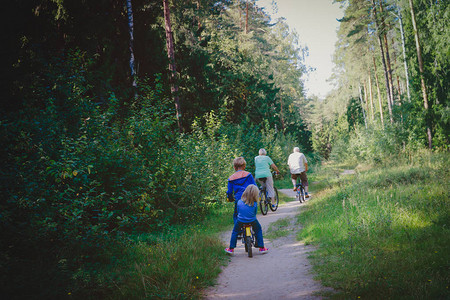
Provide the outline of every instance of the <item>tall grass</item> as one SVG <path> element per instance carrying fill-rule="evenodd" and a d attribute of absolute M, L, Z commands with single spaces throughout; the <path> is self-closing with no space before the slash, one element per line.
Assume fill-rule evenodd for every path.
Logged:
<path fill-rule="evenodd" d="M 355 175 L 349 175 L 335 182 L 329 181 L 311 202 L 307 203 L 307 210 L 299 216 L 299 220 L 304 226 L 298 237 L 308 243 L 318 244 L 319 248 L 312 257 L 319 278 L 325 285 L 333 287 L 338 290 L 336 298 L 419 299 L 449 299 L 450 267 L 450 207 L 448 183 L 449 179 L 449 154 L 430 154 L 425 152 L 403 159 L 391 160 L 382 167 L 372 168 L 357 167 L 362 171 Z"/>
<path fill-rule="evenodd" d="M 59 298 L 88 299 L 200 299 L 202 289 L 213 284 L 220 271 L 220 267 L 226 263 L 227 257 L 223 251 L 224 246 L 218 237 L 218 233 L 230 227 L 232 223 L 233 204 L 228 204 L 210 212 L 204 221 L 195 225 L 175 225 L 160 233 L 144 234 L 125 237 L 129 240 L 124 246 L 120 245 L 121 249 L 110 248 L 110 256 L 105 256 L 105 263 L 96 262 L 79 271 L 75 276 L 79 282 L 76 289 L 69 290 Z M 95 269 L 96 276 L 95 281 L 91 278 L 93 270 Z"/>

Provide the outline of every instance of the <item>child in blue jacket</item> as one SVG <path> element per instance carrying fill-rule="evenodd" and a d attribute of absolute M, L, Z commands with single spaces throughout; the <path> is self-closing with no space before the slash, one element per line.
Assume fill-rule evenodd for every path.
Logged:
<path fill-rule="evenodd" d="M 235 204 L 234 212 L 233 217 L 234 222 L 236 222 L 237 216 L 237 203 L 240 199 L 247 186 L 251 184 L 256 185 L 256 183 L 251 173 L 245 171 L 246 163 L 245 159 L 242 157 L 238 157 L 233 160 L 233 165 L 236 172 L 228 178 L 228 183 L 227 198 L 229 202 L 234 202 Z"/>
<path fill-rule="evenodd" d="M 226 253 L 233 254 L 234 252 L 234 248 L 236 247 L 237 239 L 238 234 L 242 227 L 243 223 L 251 223 L 256 236 L 257 245 L 261 254 L 268 252 L 268 249 L 264 247 L 263 235 L 261 226 L 256 217 L 257 211 L 259 188 L 255 185 L 252 184 L 247 187 L 242 195 L 242 199 L 238 201 L 237 206 L 238 215 L 231 235 L 230 244 L 229 248 L 224 249 Z"/>

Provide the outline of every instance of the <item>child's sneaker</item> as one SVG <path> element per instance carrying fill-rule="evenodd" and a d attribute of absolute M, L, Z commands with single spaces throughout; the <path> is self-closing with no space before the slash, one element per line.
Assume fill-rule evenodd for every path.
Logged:
<path fill-rule="evenodd" d="M 259 249 L 259 253 L 262 254 L 267 253 L 268 252 L 268 248 L 264 247 L 260 248 Z"/>
<path fill-rule="evenodd" d="M 225 248 L 225 252 L 231 255 L 234 254 L 234 249 L 230 248 Z"/>
<path fill-rule="evenodd" d="M 305 193 L 305 198 L 309 198 L 310 197 L 308 193 Z"/>

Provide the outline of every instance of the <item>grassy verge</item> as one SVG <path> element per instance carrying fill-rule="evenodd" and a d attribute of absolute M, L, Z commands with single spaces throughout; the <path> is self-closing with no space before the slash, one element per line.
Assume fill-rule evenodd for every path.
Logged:
<path fill-rule="evenodd" d="M 196 299 L 200 298 L 202 289 L 213 284 L 217 277 L 221 266 L 226 263 L 227 257 L 223 251 L 224 247 L 216 234 L 231 227 L 233 205 L 231 204 L 214 211 L 201 223 L 196 225 L 173 227 L 168 231 L 163 232 L 158 235 L 144 234 L 137 236 L 130 236 L 126 246 L 119 249 L 112 249 L 109 259 L 108 269 L 99 269 L 99 266 L 93 266 L 95 269 L 97 287 L 88 287 L 84 286 L 83 290 L 75 290 L 67 291 L 68 298 L 103 299 Z M 92 274 L 92 270 L 85 270 L 76 275 L 81 280 L 87 280 Z"/>
<path fill-rule="evenodd" d="M 449 285 L 450 279 L 450 207 L 448 183 L 449 179 L 449 154 L 421 154 L 402 162 L 397 161 L 383 167 L 371 168 L 357 167 L 361 171 L 356 174 L 333 179 L 329 175 L 340 171 L 330 166 L 325 166 L 325 170 L 317 176 L 323 184 L 317 189 L 314 199 L 307 204 L 307 209 L 299 216 L 299 220 L 304 226 L 298 237 L 306 242 L 318 245 L 318 249 L 312 256 L 314 266 L 320 280 L 326 285 L 337 289 L 336 298 L 419 299 L 450 299 Z"/>

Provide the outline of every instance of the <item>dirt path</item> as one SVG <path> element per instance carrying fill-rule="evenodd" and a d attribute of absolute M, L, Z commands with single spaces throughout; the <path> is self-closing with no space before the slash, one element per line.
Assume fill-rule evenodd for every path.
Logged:
<path fill-rule="evenodd" d="M 300 213 L 302 205 L 297 200 L 281 205 L 276 212 L 269 211 L 266 216 L 258 215 L 258 219 L 262 226 L 264 233 L 271 223 L 279 219 L 286 218 L 290 219 L 292 230 L 288 236 L 272 240 L 264 239 L 265 246 L 269 248 L 269 253 L 260 255 L 255 248 L 253 258 L 248 258 L 240 239 L 228 266 L 224 268 L 219 276 L 217 285 L 206 290 L 205 299 L 321 299 L 321 297 L 312 295 L 316 292 L 324 289 L 319 282 L 313 280 L 309 263 L 307 259 L 308 253 L 314 250 L 311 246 L 307 246 L 296 240 L 296 233 L 299 228 L 295 224 L 296 220 L 295 216 Z M 222 234 L 222 241 L 228 246 L 231 233 L 231 227 L 229 232 Z M 292 197 L 296 197 L 292 190 L 279 190 Z"/>

